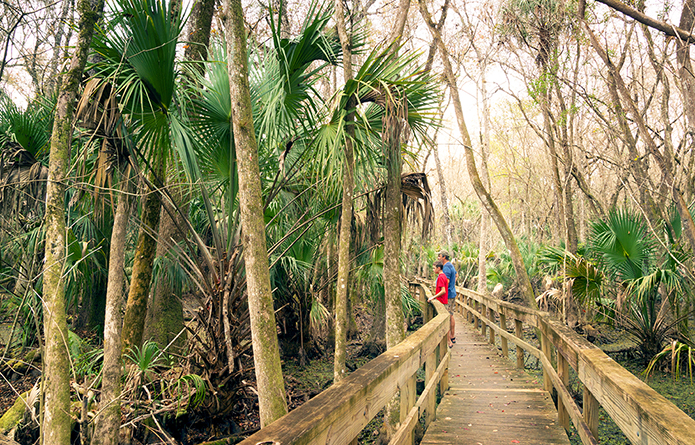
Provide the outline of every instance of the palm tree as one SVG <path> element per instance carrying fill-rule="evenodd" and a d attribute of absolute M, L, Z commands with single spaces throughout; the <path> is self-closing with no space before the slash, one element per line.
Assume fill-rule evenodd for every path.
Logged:
<path fill-rule="evenodd" d="M 150 171 L 150 182 L 161 187 L 167 160 L 180 131 L 176 114 L 175 89 L 176 72 L 175 63 L 177 38 L 182 28 L 182 21 L 178 9 L 172 10 L 173 1 L 167 6 L 162 1 L 120 0 L 112 4 L 111 16 L 97 35 L 93 47 L 99 61 L 94 65 L 94 88 L 100 93 L 96 103 L 104 102 L 96 128 L 106 125 L 103 131 L 107 142 L 118 142 L 122 151 L 123 126 L 129 127 L 138 154 Z M 162 195 L 152 189 L 143 202 L 143 214 L 124 323 L 120 319 L 120 306 L 122 299 L 124 248 L 130 204 L 126 192 L 119 195 L 112 236 L 106 318 L 104 334 L 105 348 L 101 404 L 103 409 L 97 423 L 97 433 L 94 440 L 99 443 L 117 443 L 120 420 L 120 385 L 121 373 L 120 360 L 122 348 L 141 344 L 156 243 L 156 234 Z M 124 169 L 118 187 L 125 192 L 129 182 L 128 169 Z"/>
<path fill-rule="evenodd" d="M 605 220 L 592 224 L 591 251 L 608 276 L 618 284 L 615 297 L 617 321 L 632 335 L 637 339 L 644 359 L 649 360 L 659 352 L 667 338 L 676 334 L 675 327 L 689 315 L 680 313 L 682 299 L 691 300 L 691 291 L 681 269 L 684 257 L 676 251 L 669 252 L 659 265 L 657 254 L 657 244 L 650 234 L 646 224 L 641 218 L 626 211 L 611 211 Z"/>
<path fill-rule="evenodd" d="M 161 206 L 161 195 L 155 188 L 163 187 L 167 161 L 174 149 L 184 150 L 188 140 L 183 131 L 176 98 L 178 71 L 176 67 L 176 45 L 184 23 L 180 10 L 174 7 L 174 2 L 135 0 L 116 0 L 113 4 L 113 11 L 104 29 L 100 30 L 93 46 L 94 52 L 99 55 L 99 61 L 94 65 L 95 76 L 113 85 L 113 92 L 122 108 L 122 112 L 134 136 L 137 153 L 149 172 L 149 190 L 142 205 L 141 224 L 127 305 L 124 320 L 123 349 L 142 343 L 142 339 L 156 246 L 156 238 Z"/>
<path fill-rule="evenodd" d="M 680 228 L 677 212 L 668 225 L 662 223 L 664 238 L 669 243 L 661 244 L 656 241 L 642 218 L 625 210 L 613 210 L 602 220 L 593 223 L 586 256 L 572 254 L 561 249 L 546 248 L 540 255 L 541 262 L 560 271 L 564 270 L 565 277 L 572 281 L 572 293 L 580 303 L 597 308 L 601 314 L 619 325 L 637 341 L 644 360 L 648 361 L 658 353 L 667 339 L 673 338 L 688 342 L 688 331 L 686 321 L 690 313 L 688 309 L 692 300 L 692 292 L 687 269 L 684 265 L 689 263 L 691 255 L 685 253 L 680 246 Z M 663 251 L 660 246 L 667 247 Z"/>

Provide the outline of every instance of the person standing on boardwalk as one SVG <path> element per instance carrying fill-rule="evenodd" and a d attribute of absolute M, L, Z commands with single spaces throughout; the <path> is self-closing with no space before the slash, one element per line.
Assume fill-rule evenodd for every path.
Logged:
<path fill-rule="evenodd" d="M 455 321 L 454 316 L 456 292 L 455 286 L 457 273 L 453 265 L 450 261 L 450 257 L 448 251 L 440 251 L 438 254 L 438 260 L 442 262 L 443 266 L 442 270 L 448 280 L 448 290 L 447 288 L 448 301 L 447 308 L 450 314 L 450 329 L 449 336 L 451 343 L 456 343 L 455 334 Z"/>
<path fill-rule="evenodd" d="M 449 302 L 448 297 L 448 293 L 449 281 L 446 276 L 443 272 L 443 263 L 438 260 L 433 263 L 433 266 L 436 277 L 435 293 L 433 297 L 429 298 L 430 302 L 435 299 L 439 300 L 443 305 L 447 306 Z M 447 337 L 449 347 L 454 346 L 449 335 Z"/>

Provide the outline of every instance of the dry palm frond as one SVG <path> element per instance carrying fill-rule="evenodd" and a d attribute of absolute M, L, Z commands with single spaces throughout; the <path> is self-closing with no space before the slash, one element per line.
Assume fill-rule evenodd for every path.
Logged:
<path fill-rule="evenodd" d="M 83 94 L 76 108 L 75 118 L 81 127 L 85 129 L 91 138 L 102 140 L 95 167 L 91 172 L 82 172 L 84 176 L 90 176 L 93 184 L 93 197 L 95 202 L 99 202 L 100 192 L 111 187 L 111 179 L 115 170 L 127 163 L 130 158 L 125 139 L 123 120 L 118 103 L 115 90 L 110 83 L 98 78 L 92 78 L 86 83 Z M 103 200 L 97 208 L 103 208 Z M 83 168 L 87 163 L 82 163 Z"/>
<path fill-rule="evenodd" d="M 403 202 L 403 206 L 406 216 L 413 221 L 419 221 L 421 225 L 422 235 L 424 239 L 434 225 L 434 210 L 431 199 L 431 193 L 425 173 L 416 172 L 401 175 L 401 191 Z"/>
<path fill-rule="evenodd" d="M 17 142 L 6 141 L 0 149 L 0 215 L 7 216 L 12 214 L 22 218 L 37 216 L 36 211 L 43 207 L 36 203 L 44 200 L 45 184 L 48 174 L 48 169 L 36 160 L 33 155 Z"/>

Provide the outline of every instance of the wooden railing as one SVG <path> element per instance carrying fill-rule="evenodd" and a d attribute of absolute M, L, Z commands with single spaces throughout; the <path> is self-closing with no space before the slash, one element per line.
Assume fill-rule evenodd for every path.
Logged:
<path fill-rule="evenodd" d="M 524 351 L 538 358 L 542 365 L 545 389 L 550 392 L 554 387 L 558 395 L 558 414 L 560 423 L 568 430 L 570 418 L 584 444 L 598 444 L 599 405 L 603 408 L 633 444 L 695 444 L 695 421 L 631 373 L 619 365 L 598 348 L 552 317 L 549 313 L 534 310 L 506 302 L 465 289 L 458 289 L 457 308 L 467 320 L 479 327 L 483 336 L 489 336 L 488 341 L 494 344 L 496 334 L 500 336 L 502 354 L 508 357 L 508 341 L 516 345 L 517 367 L 524 368 Z M 583 411 L 576 405 L 568 389 L 569 367 L 575 370 L 584 387 L 583 396 Z M 523 323 L 539 331 L 541 350 L 523 340 Z M 556 358 L 557 370 L 552 366 L 553 354 Z M 515 333 L 509 333 L 510 323 Z"/>
<path fill-rule="evenodd" d="M 448 365 L 450 357 L 446 336 L 449 329 L 449 315 L 445 307 L 436 301 L 431 305 L 426 303 L 431 292 L 420 283 L 411 283 L 411 290 L 421 302 L 427 323 L 400 343 L 382 354 L 304 404 L 243 441 L 242 445 L 331 444 L 349 444 L 357 442 L 357 437 L 371 419 L 395 397 L 400 393 L 400 426 L 391 438 L 391 444 L 413 444 L 415 427 L 423 415 L 427 426 L 435 417 L 436 407 L 436 389 L 438 385 L 442 394 L 448 387 Z M 424 366 L 425 387 L 419 397 L 416 393 L 417 372 Z"/>

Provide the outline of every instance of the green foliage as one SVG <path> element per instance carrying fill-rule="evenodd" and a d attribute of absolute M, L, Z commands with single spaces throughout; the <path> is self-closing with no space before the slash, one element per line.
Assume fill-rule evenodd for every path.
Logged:
<path fill-rule="evenodd" d="M 186 413 L 188 408 L 196 408 L 203 402 L 207 394 L 207 387 L 204 380 L 199 376 L 195 374 L 187 374 L 176 380 L 171 386 L 168 391 L 173 397 L 179 405 L 176 414 L 177 417 Z M 186 401 L 185 405 L 181 404 L 182 401 Z"/>
<path fill-rule="evenodd" d="M 0 92 L 0 147 L 4 146 L 9 142 L 16 142 L 36 161 L 47 163 L 46 155 L 52 129 L 55 103 L 39 95 L 25 110 L 20 109 L 8 96 Z"/>
<path fill-rule="evenodd" d="M 513 265 L 511 256 L 506 249 L 495 256 L 493 262 L 487 266 L 487 277 L 488 285 L 494 286 L 500 282 L 506 289 L 511 289 L 515 287 L 516 274 Z M 537 252 L 541 249 L 541 245 L 525 238 L 516 240 L 527 272 L 532 281 L 532 285 L 537 287 L 540 279 L 538 265 L 536 260 Z"/>
<path fill-rule="evenodd" d="M 147 380 L 152 379 L 156 367 L 163 365 L 164 358 L 160 349 L 156 342 L 148 340 L 143 343 L 141 348 L 135 345 L 126 352 L 123 356 L 136 365 L 138 372 Z"/>
<path fill-rule="evenodd" d="M 468 287 L 472 286 L 472 281 L 478 274 L 478 247 L 475 243 L 454 244 L 453 248 L 453 252 L 450 253 L 457 271 L 457 281 L 458 285 Z"/>
<path fill-rule="evenodd" d="M 101 367 L 103 360 L 103 349 L 93 347 L 88 340 L 83 339 L 71 330 L 68 330 L 68 344 L 74 377 L 79 381 L 88 378 L 92 379 L 96 377 L 100 374 Z"/>
<path fill-rule="evenodd" d="M 665 243 L 657 243 L 641 217 L 625 210 L 614 210 L 609 213 L 605 220 L 593 222 L 591 226 L 591 235 L 585 254 L 574 255 L 560 248 L 547 247 L 540 252 L 539 261 L 547 272 L 556 273 L 571 281 L 573 296 L 582 304 L 598 309 L 598 313 L 625 330 L 638 341 L 644 359 L 649 360 L 654 356 L 663 357 L 659 352 L 664 344 L 674 337 L 688 338 L 687 319 L 690 313 L 688 308 L 692 300 L 692 290 L 688 279 L 681 268 L 688 257 L 679 246 L 680 226 L 676 218 L 664 225 Z"/>
<path fill-rule="evenodd" d="M 670 361 L 670 371 L 675 381 L 679 381 L 682 368 L 685 367 L 690 380 L 690 384 L 693 385 L 693 365 L 695 365 L 695 357 L 694 348 L 690 345 L 673 339 L 664 349 L 653 357 L 650 361 L 643 374 L 648 381 L 650 375 L 656 368 L 659 363 L 665 361 Z"/>

